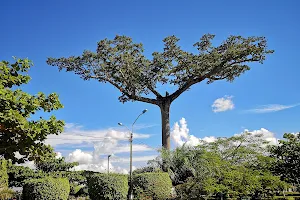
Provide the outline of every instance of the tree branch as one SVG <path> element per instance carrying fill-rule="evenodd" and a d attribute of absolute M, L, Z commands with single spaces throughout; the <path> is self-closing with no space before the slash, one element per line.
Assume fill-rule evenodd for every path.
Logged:
<path fill-rule="evenodd" d="M 172 101 L 173 101 L 179 96 L 193 85 L 193 84 L 198 83 L 204 80 L 206 77 L 201 76 L 201 77 L 194 78 L 190 78 L 185 84 L 172 94 L 169 96 L 172 103 Z"/>
<path fill-rule="evenodd" d="M 158 98 L 162 98 L 161 94 L 156 91 L 148 82 L 147 84 L 147 88 Z"/>
<path fill-rule="evenodd" d="M 139 101 L 155 105 L 159 105 L 158 104 L 157 100 L 149 98 L 133 95 L 132 95 L 127 92 L 121 87 L 120 86 L 109 79 L 96 76 L 91 76 L 89 77 L 94 79 L 106 81 L 108 82 L 118 89 L 124 94 L 131 99 L 138 101 Z"/>

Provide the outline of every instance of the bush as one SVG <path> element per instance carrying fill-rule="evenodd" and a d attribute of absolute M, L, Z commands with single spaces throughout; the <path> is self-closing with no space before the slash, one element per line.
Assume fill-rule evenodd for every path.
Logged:
<path fill-rule="evenodd" d="M 27 180 L 24 185 L 23 188 L 23 198 L 27 200 L 37 200 L 35 199 L 44 200 L 67 200 L 70 192 L 70 185 L 68 179 L 64 178 L 57 178 L 45 177 L 47 178 L 35 179 Z"/>
<path fill-rule="evenodd" d="M 77 192 L 76 196 L 82 197 L 86 197 L 89 196 L 88 189 L 88 187 L 86 186 L 83 187 L 82 186 L 78 192 Z"/>
<path fill-rule="evenodd" d="M 71 183 L 70 186 L 70 195 L 72 195 L 76 196 L 78 192 L 79 192 L 82 187 L 82 186 L 79 185 L 74 183 Z"/>
<path fill-rule="evenodd" d="M 167 199 L 171 196 L 172 184 L 171 180 L 168 174 L 169 173 L 144 173 L 133 176 L 133 190 L 135 199 L 143 200 L 144 199 L 149 199 L 149 200 L 153 199 L 160 200 Z"/>
<path fill-rule="evenodd" d="M 89 195 L 92 200 L 125 200 L 127 196 L 128 192 L 128 180 L 127 175 L 115 174 L 111 173 L 109 174 L 94 174 L 89 177 L 88 176 L 87 182 L 88 180 L 88 187 Z"/>
<path fill-rule="evenodd" d="M 0 159 L 0 190 L 5 189 L 8 187 L 8 181 L 7 166 L 7 161 L 3 159 Z"/>
<path fill-rule="evenodd" d="M 15 193 L 12 189 L 6 188 L 2 188 L 4 189 L 0 189 L 0 199 L 9 199 L 13 197 L 14 197 Z"/>

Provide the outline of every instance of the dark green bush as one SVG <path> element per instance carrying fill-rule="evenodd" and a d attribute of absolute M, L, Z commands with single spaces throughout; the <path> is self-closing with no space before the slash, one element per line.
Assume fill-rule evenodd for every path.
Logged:
<path fill-rule="evenodd" d="M 89 195 L 92 200 L 126 200 L 126 199 L 128 192 L 128 180 L 127 175 L 115 174 L 112 173 L 108 174 L 93 174 L 89 177 L 87 178 Z"/>
<path fill-rule="evenodd" d="M 70 185 L 68 179 L 64 178 L 57 178 L 45 177 L 47 178 L 35 179 L 27 180 L 24 185 L 23 188 L 23 198 L 27 200 L 37 200 L 35 199 L 44 200 L 67 200 L 70 192 Z"/>
<path fill-rule="evenodd" d="M 8 181 L 7 166 L 7 161 L 3 159 L 0 159 L 0 190 L 5 189 L 8 187 Z"/>
<path fill-rule="evenodd" d="M 171 195 L 172 183 L 168 173 L 141 173 L 143 174 L 138 174 L 133 177 L 133 185 L 134 195 L 135 199 L 141 200 L 145 199 L 162 200 L 170 198 Z"/>
<path fill-rule="evenodd" d="M 79 191 L 79 190 L 83 187 L 79 185 L 74 183 L 70 183 L 70 195 L 72 195 L 76 196 Z"/>
<path fill-rule="evenodd" d="M 190 180 L 187 182 L 176 186 L 175 189 L 177 196 L 176 200 L 177 199 L 184 200 L 197 200 L 204 199 L 203 196 L 203 195 L 207 195 L 203 190 L 203 189 L 200 184 L 191 180 Z"/>
<path fill-rule="evenodd" d="M 88 189 L 88 187 L 86 186 L 82 187 L 80 189 L 76 194 L 76 196 L 81 197 L 85 197 L 89 196 Z"/>

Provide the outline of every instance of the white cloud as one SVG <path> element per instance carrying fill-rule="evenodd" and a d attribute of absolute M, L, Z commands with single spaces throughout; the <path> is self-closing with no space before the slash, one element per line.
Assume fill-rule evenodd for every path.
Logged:
<path fill-rule="evenodd" d="M 193 146 L 199 145 L 201 141 L 200 138 L 195 137 L 194 135 L 190 135 L 189 133 L 189 129 L 187 127 L 187 123 L 185 119 L 186 118 L 181 118 L 181 120 L 180 121 L 175 123 L 171 132 L 171 137 L 175 146 L 181 146 L 184 144 L 188 145 Z M 214 140 L 210 137 L 205 137 L 204 140 Z"/>
<path fill-rule="evenodd" d="M 106 156 L 104 157 L 100 157 L 95 151 L 91 153 L 92 152 L 84 152 L 80 149 L 76 149 L 76 150 L 72 152 L 66 157 L 66 161 L 69 162 L 77 162 L 80 164 L 72 169 L 76 171 L 81 170 L 86 170 L 98 172 L 107 172 L 108 166 L 108 161 Z M 120 157 L 113 155 L 114 156 L 110 157 L 110 161 L 109 166 L 110 172 L 122 173 L 127 174 L 129 169 L 129 165 L 125 167 L 118 166 L 118 164 L 123 163 L 128 163 L 129 161 L 129 156 L 128 158 Z M 133 158 L 133 162 L 146 162 L 146 161 L 154 159 L 157 155 L 152 155 L 148 156 L 134 156 Z"/>
<path fill-rule="evenodd" d="M 246 112 L 259 113 L 266 113 L 275 112 L 291 108 L 295 107 L 300 105 L 300 104 L 287 105 L 275 104 L 269 104 L 267 105 L 263 105 L 257 108 L 251 109 L 246 111 Z"/>
<path fill-rule="evenodd" d="M 62 146 L 76 146 L 77 149 L 66 156 L 66 162 L 77 162 L 80 164 L 73 169 L 75 170 L 89 170 L 94 171 L 103 172 L 107 171 L 107 159 L 100 159 L 100 155 L 104 155 L 122 153 L 128 153 L 130 150 L 129 141 L 129 135 L 128 131 L 120 128 L 101 130 L 85 130 L 83 127 L 73 123 L 67 123 L 65 127 L 65 131 L 59 135 L 50 135 L 45 143 L 51 145 L 55 147 L 60 146 L 60 151 L 63 151 Z M 110 169 L 112 172 L 127 173 L 128 169 L 118 166 L 119 162 L 126 162 L 127 158 L 119 161 L 114 161 L 115 157 L 110 159 L 116 164 L 116 166 L 110 165 Z M 133 143 L 133 152 L 155 151 L 154 149 L 144 144 L 137 144 Z M 146 139 L 151 136 L 148 134 L 140 134 L 136 132 L 132 134 L 134 139 Z M 94 147 L 94 152 L 85 152 L 80 149 L 86 147 Z M 148 157 L 138 157 L 134 158 L 134 162 L 139 162 Z M 150 126 L 145 125 L 141 125 L 136 128 L 140 129 Z"/>
<path fill-rule="evenodd" d="M 225 111 L 234 109 L 234 104 L 232 100 L 233 97 L 231 96 L 224 96 L 224 97 L 216 99 L 212 105 L 212 108 L 213 112 L 223 112 Z"/>
<path fill-rule="evenodd" d="M 62 134 L 56 135 L 49 135 L 45 143 L 54 146 L 65 144 L 82 144 L 83 142 L 92 143 L 96 141 L 103 141 L 107 139 L 112 139 L 120 141 L 124 141 L 129 139 L 129 135 L 128 131 L 120 130 L 109 129 L 105 130 L 84 130 L 81 126 L 77 126 L 69 123 L 65 128 L 65 130 Z M 136 139 L 145 139 L 150 137 L 150 135 L 148 134 L 142 134 L 134 133 L 133 136 Z"/>
<path fill-rule="evenodd" d="M 262 139 L 269 142 L 270 145 L 274 145 L 278 144 L 278 140 L 273 132 L 270 131 L 264 128 L 260 128 L 262 129 L 250 131 L 247 129 L 245 129 L 243 133 L 237 134 L 235 135 L 239 135 L 242 134 L 246 132 L 251 133 L 251 136 L 261 135 L 261 139 Z"/>
<path fill-rule="evenodd" d="M 71 153 L 66 157 L 66 161 L 69 162 L 78 162 L 80 164 L 89 164 L 93 162 L 93 155 L 89 153 L 83 152 L 79 149 L 77 149 Z"/>
<path fill-rule="evenodd" d="M 203 138 L 199 138 L 193 135 L 189 135 L 189 130 L 187 127 L 187 123 L 184 117 L 178 122 L 180 123 L 176 122 L 173 127 L 171 134 L 171 137 L 175 146 L 182 146 L 183 144 L 191 146 L 195 146 L 200 145 L 202 141 L 207 142 L 213 142 L 217 140 L 217 137 L 213 136 L 207 136 Z M 278 140 L 273 132 L 270 131 L 264 128 L 260 128 L 262 129 L 250 131 L 246 128 L 242 133 L 236 134 L 233 135 L 238 135 L 242 134 L 246 132 L 251 133 L 251 136 L 261 135 L 261 138 L 269 142 L 269 144 L 275 145 L 278 144 Z"/>
<path fill-rule="evenodd" d="M 98 155 L 105 154 L 118 153 L 125 152 L 129 152 L 128 139 L 129 141 L 129 134 L 127 130 L 121 130 L 123 129 L 116 130 L 112 129 L 102 130 L 84 130 L 83 127 L 72 123 L 67 123 L 65 127 L 65 131 L 61 134 L 57 135 L 49 135 L 45 143 L 54 146 L 54 147 L 60 145 L 76 146 L 76 148 L 89 147 L 94 147 L 94 148 Z M 141 145 L 133 144 L 133 151 L 152 151 L 153 149 L 146 145 Z M 150 137 L 150 134 L 145 134 L 133 133 L 133 139 L 145 139 Z"/>

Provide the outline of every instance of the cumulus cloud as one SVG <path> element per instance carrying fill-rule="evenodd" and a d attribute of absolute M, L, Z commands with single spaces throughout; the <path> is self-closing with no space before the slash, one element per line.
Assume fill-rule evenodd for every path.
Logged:
<path fill-rule="evenodd" d="M 84 127 L 73 123 L 66 123 L 65 127 L 65 131 L 61 134 L 57 135 L 49 135 L 45 143 L 51 145 L 55 147 L 59 147 L 60 151 L 64 151 L 64 147 L 76 147 L 76 150 L 70 153 L 66 157 L 66 161 L 71 162 L 77 162 L 80 164 L 73 169 L 75 170 L 88 170 L 101 172 L 105 172 L 107 169 L 107 159 L 100 159 L 101 155 L 105 155 L 123 153 L 128 153 L 130 150 L 129 141 L 129 135 L 128 130 L 124 129 L 116 128 L 115 129 L 111 128 L 102 130 L 85 130 Z M 124 159 L 119 161 L 115 161 L 116 158 L 111 158 L 111 162 L 115 163 L 115 166 L 110 165 L 110 170 L 116 172 L 120 172 L 124 173 L 128 171 L 128 170 L 118 166 L 119 162 L 125 162 Z M 155 151 L 154 149 L 144 144 L 133 144 L 133 152 Z M 134 132 L 132 137 L 135 139 L 146 139 L 151 136 L 148 134 L 141 134 Z M 136 130 L 154 125 L 146 125 L 142 124 L 135 126 Z M 81 149 L 94 148 L 93 152 L 86 152 Z M 137 159 L 143 160 L 143 158 L 134 158 Z"/>
<path fill-rule="evenodd" d="M 192 146 L 196 146 L 200 144 L 202 139 L 203 140 L 209 142 L 209 141 L 213 141 L 217 138 L 211 137 L 204 137 L 203 139 L 199 138 L 195 137 L 197 136 L 191 135 L 189 134 L 189 130 L 187 126 L 187 120 L 186 122 L 185 118 L 181 118 L 181 120 L 180 121 L 175 123 L 172 129 L 171 133 L 171 137 L 175 146 L 181 146 L 184 144 Z"/>
<path fill-rule="evenodd" d="M 203 142 L 213 142 L 217 140 L 217 137 L 213 136 L 208 136 L 201 138 L 199 138 L 193 135 L 190 135 L 188 127 L 187 122 L 184 117 L 180 121 L 175 123 L 172 130 L 171 135 L 172 140 L 176 147 L 177 146 L 182 146 L 183 144 L 191 146 L 195 146 L 199 145 Z M 260 128 L 262 129 L 255 130 L 249 131 L 251 130 L 245 129 L 242 133 L 234 134 L 235 135 L 240 135 L 246 132 L 251 134 L 251 138 L 252 136 L 261 135 L 262 139 L 269 142 L 269 144 L 274 145 L 278 144 L 278 140 L 273 132 L 270 131 L 264 128 Z M 232 136 L 227 136 L 230 137 Z"/>
<path fill-rule="evenodd" d="M 235 135 L 239 135 L 242 134 L 246 132 L 251 133 L 251 136 L 261 135 L 261 139 L 265 140 L 265 141 L 269 142 L 270 145 L 274 145 L 278 144 L 278 140 L 273 132 L 270 131 L 264 128 L 260 128 L 262 129 L 250 131 L 247 129 L 245 129 L 243 133 L 237 134 Z"/>
<path fill-rule="evenodd" d="M 106 156 L 104 157 L 100 157 L 95 151 L 93 152 L 85 152 L 79 149 L 76 149 L 76 150 L 72 152 L 66 157 L 66 161 L 69 162 L 77 162 L 80 164 L 72 169 L 76 171 L 82 170 L 86 170 L 98 172 L 107 172 L 108 166 L 108 161 Z M 118 165 L 121 163 L 129 163 L 129 157 L 127 158 L 119 157 L 114 155 L 110 157 L 109 168 L 111 172 L 122 173 L 127 174 L 129 169 L 129 165 L 126 166 L 128 167 L 122 167 Z M 133 158 L 133 162 L 146 162 L 146 161 L 154 159 L 157 155 L 151 155 L 147 156 L 134 156 Z"/>
<path fill-rule="evenodd" d="M 234 109 L 234 104 L 232 100 L 233 97 L 231 96 L 224 96 L 224 97 L 216 99 L 212 105 L 212 108 L 213 112 L 223 112 L 225 111 Z"/>
<path fill-rule="evenodd" d="M 246 112 L 257 113 L 266 113 L 282 111 L 283 110 L 293 108 L 300 105 L 300 104 L 287 105 L 275 104 L 269 104 L 267 105 L 263 105 L 253 109 L 247 110 L 246 111 Z"/>

